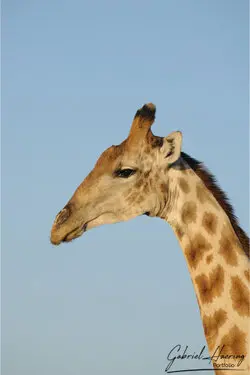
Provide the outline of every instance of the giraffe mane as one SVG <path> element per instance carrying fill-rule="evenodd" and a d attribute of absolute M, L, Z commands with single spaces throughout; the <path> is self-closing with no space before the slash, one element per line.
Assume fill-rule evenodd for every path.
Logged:
<path fill-rule="evenodd" d="M 250 244 L 248 235 L 244 231 L 239 225 L 237 216 L 235 215 L 233 207 L 230 202 L 226 194 L 219 186 L 214 175 L 212 175 L 208 169 L 207 169 L 203 163 L 193 158 L 187 154 L 181 151 L 181 156 L 183 159 L 198 176 L 203 182 L 207 188 L 212 194 L 227 215 L 236 234 L 240 242 L 244 252 L 250 260 L 250 254 L 249 250 Z"/>

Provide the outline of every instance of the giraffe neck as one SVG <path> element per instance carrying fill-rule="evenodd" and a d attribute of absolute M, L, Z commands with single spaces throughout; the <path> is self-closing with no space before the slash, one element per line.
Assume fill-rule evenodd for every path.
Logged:
<path fill-rule="evenodd" d="M 170 194 L 174 199 L 171 205 L 171 211 L 166 207 L 167 212 L 162 211 L 160 217 L 169 222 L 177 237 L 186 260 L 196 294 L 208 348 L 211 356 L 221 350 L 223 355 L 237 355 L 244 359 L 238 368 L 239 359 L 228 359 L 229 364 L 234 364 L 236 369 L 246 369 L 249 365 L 249 321 L 249 261 L 227 215 L 215 198 L 192 169 L 183 169 L 178 168 L 172 170 L 169 178 L 177 182 L 174 189 Z M 213 363 L 215 370 L 224 360 L 220 359 Z M 222 374 L 222 370 L 217 373 Z"/>

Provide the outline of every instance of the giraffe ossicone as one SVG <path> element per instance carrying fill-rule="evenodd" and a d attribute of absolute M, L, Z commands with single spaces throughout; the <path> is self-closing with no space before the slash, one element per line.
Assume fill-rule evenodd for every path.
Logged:
<path fill-rule="evenodd" d="M 238 370 L 237 374 L 246 374 L 250 372 L 249 351 L 249 330 L 250 326 L 249 297 L 249 238 L 240 227 L 234 214 L 233 210 L 224 193 L 218 186 L 214 178 L 202 164 L 182 151 L 182 133 L 178 131 L 170 133 L 167 137 L 159 137 L 152 134 L 151 127 L 155 119 L 156 107 L 150 102 L 137 111 L 132 123 L 128 137 L 119 145 L 110 147 L 102 153 L 93 169 L 80 185 L 66 205 L 56 217 L 51 230 L 51 242 L 56 245 L 73 240 L 89 230 L 100 225 L 125 221 L 144 214 L 166 220 L 172 227 L 178 239 L 187 263 L 197 298 L 206 339 L 211 357 L 220 350 L 221 360 L 213 361 L 214 368 L 221 375 L 223 366 L 226 375 L 233 368 Z M 236 359 L 243 356 L 243 359 L 239 367 Z"/>

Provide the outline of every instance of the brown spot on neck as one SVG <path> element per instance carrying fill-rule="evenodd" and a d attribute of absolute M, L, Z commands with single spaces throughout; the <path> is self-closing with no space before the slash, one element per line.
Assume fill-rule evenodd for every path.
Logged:
<path fill-rule="evenodd" d="M 238 264 L 237 258 L 237 254 L 234 248 L 233 238 L 229 235 L 228 231 L 225 227 L 222 232 L 221 237 L 219 241 L 219 254 L 221 254 L 228 265 L 235 266 Z"/>
<path fill-rule="evenodd" d="M 221 354 L 226 355 L 247 355 L 246 340 L 246 333 L 242 331 L 235 325 L 229 330 L 228 334 L 224 335 L 221 341 L 221 345 L 220 346 L 222 349 Z M 243 362 L 243 367 L 245 364 L 243 360 Z"/>
<path fill-rule="evenodd" d="M 204 253 L 212 248 L 211 244 L 207 241 L 203 235 L 199 233 L 197 233 L 192 239 L 189 244 L 185 249 L 185 254 L 188 262 L 191 268 L 196 269 L 197 266 L 202 259 L 204 255 Z"/>
<path fill-rule="evenodd" d="M 224 271 L 221 265 L 217 265 L 217 267 L 212 270 L 209 274 L 209 278 L 208 276 L 204 274 L 198 275 L 195 279 L 196 285 L 197 285 L 201 301 L 205 304 L 207 303 L 211 303 L 215 297 L 219 297 L 221 294 L 223 290 L 224 286 Z"/>
<path fill-rule="evenodd" d="M 202 317 L 203 323 L 204 331 L 210 351 L 212 351 L 214 348 L 219 330 L 220 327 L 226 322 L 227 318 L 227 314 L 225 310 L 221 309 L 219 309 L 212 315 L 205 315 Z"/>
<path fill-rule="evenodd" d="M 248 316 L 250 315 L 249 308 L 249 299 L 250 295 L 249 294 L 249 290 L 247 287 L 241 280 L 238 276 L 233 276 L 231 282 L 231 287 L 230 292 L 232 300 L 232 304 L 235 311 L 236 310 L 240 316 Z"/>
<path fill-rule="evenodd" d="M 195 202 L 189 201 L 190 202 L 185 202 L 182 208 L 181 216 L 183 224 L 188 224 L 196 221 L 197 215 L 197 207 Z"/>
<path fill-rule="evenodd" d="M 210 212 L 205 212 L 203 216 L 202 223 L 203 226 L 210 235 L 212 235 L 216 233 L 218 219 L 217 219 L 216 215 Z"/>
<path fill-rule="evenodd" d="M 233 369 L 237 369 L 238 373 L 247 375 L 248 371 L 246 367 L 248 362 L 247 349 L 246 342 L 247 334 L 239 329 L 235 324 L 222 338 L 220 342 L 218 347 L 214 349 L 213 354 L 217 355 L 213 362 L 214 368 L 219 370 L 215 371 L 216 375 L 221 373 L 220 369 L 223 368 L 225 369 L 225 375 L 231 374 L 231 370 L 226 370 L 228 364 Z"/>
<path fill-rule="evenodd" d="M 181 190 L 186 194 L 190 192 L 190 188 L 188 182 L 182 177 L 180 178 L 179 179 L 179 185 Z"/>

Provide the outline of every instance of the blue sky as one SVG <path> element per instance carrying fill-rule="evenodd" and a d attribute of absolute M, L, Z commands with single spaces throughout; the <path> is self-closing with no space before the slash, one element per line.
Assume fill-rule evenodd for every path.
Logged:
<path fill-rule="evenodd" d="M 118 144 L 127 136 L 132 119 L 137 109 L 146 102 L 153 101 L 157 107 L 157 117 L 153 132 L 164 137 L 174 130 L 183 131 L 184 151 L 205 162 L 229 196 L 244 229 L 249 229 L 248 60 L 248 2 L 227 0 L 196 1 L 192 0 L 130 1 L 27 1 L 7 0 L 2 3 L 2 211 L 4 219 L 2 225 L 2 375 L 78 375 L 82 374 L 137 375 L 163 375 L 169 350 L 176 344 L 189 345 L 192 351 L 198 351 L 205 342 L 195 296 L 184 258 L 171 228 L 162 220 L 143 217 L 128 222 L 97 228 L 70 244 L 54 247 L 49 242 L 50 229 L 55 216 L 93 166 L 100 153 L 112 144 Z"/>

